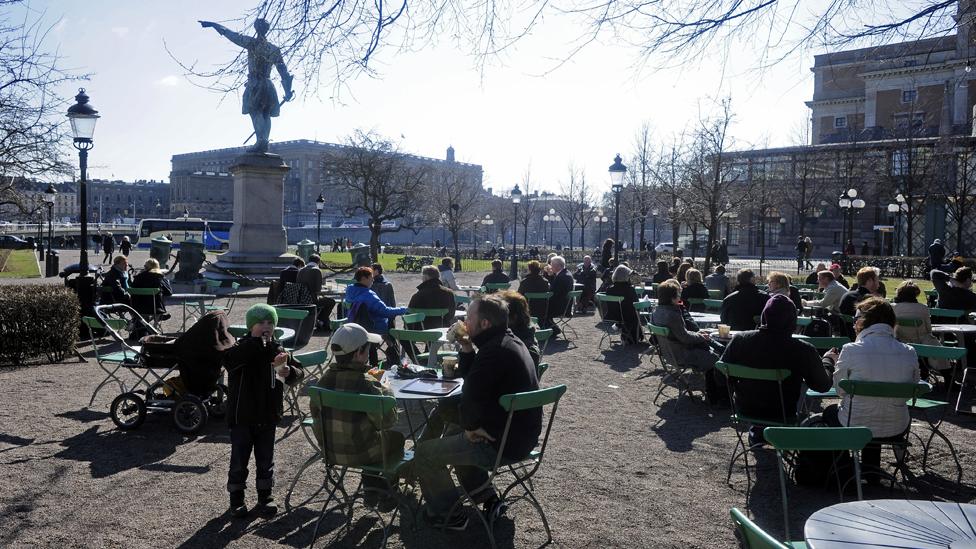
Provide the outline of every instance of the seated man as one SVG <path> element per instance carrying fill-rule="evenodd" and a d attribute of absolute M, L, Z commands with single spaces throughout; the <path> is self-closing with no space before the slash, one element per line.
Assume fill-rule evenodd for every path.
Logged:
<path fill-rule="evenodd" d="M 713 366 L 719 357 L 710 350 L 710 336 L 703 332 L 699 332 L 696 324 L 690 318 L 686 318 L 685 314 L 679 306 L 681 287 L 677 281 L 669 280 L 659 285 L 657 290 L 658 306 L 651 314 L 651 324 L 668 328 L 670 332 L 669 338 L 664 341 L 658 340 L 658 344 L 667 346 L 679 363 L 691 366 L 697 370 L 704 372 L 706 381 L 706 392 L 710 403 L 722 400 L 725 390 L 714 378 Z"/>
<path fill-rule="evenodd" d="M 846 289 L 850 288 L 849 284 L 846 280 L 842 273 L 841 267 L 838 263 L 833 263 L 829 269 L 833 275 L 835 281 Z"/>
<path fill-rule="evenodd" d="M 951 277 L 945 272 L 938 270 L 931 270 L 930 277 L 938 294 L 938 307 L 940 308 L 970 311 L 976 310 L 976 294 L 971 289 L 973 285 L 973 273 L 970 267 L 961 267 L 955 271 Z"/>
<path fill-rule="evenodd" d="M 296 283 L 304 285 L 315 301 L 317 313 L 317 325 L 320 327 L 328 327 L 331 313 L 336 304 L 335 300 L 326 296 L 319 296 L 323 283 L 323 277 L 319 265 L 320 259 L 318 255 L 312 254 L 309 258 L 308 263 L 302 268 L 298 272 L 296 276 Z"/>
<path fill-rule="evenodd" d="M 112 266 L 103 278 L 101 292 L 100 304 L 112 304 L 117 303 L 130 304 L 131 300 L 131 296 L 128 292 L 129 286 L 129 279 L 127 258 L 123 255 L 119 255 L 114 258 Z"/>
<path fill-rule="evenodd" d="M 524 295 L 531 293 L 545 293 L 550 291 L 550 286 L 548 281 L 542 274 L 542 268 L 540 262 L 533 260 L 528 262 L 526 276 L 521 280 L 517 291 Z M 541 324 L 545 326 L 548 319 L 548 315 L 549 303 L 544 300 L 532 300 L 529 302 L 530 310 L 530 315 L 538 318 Z"/>
<path fill-rule="evenodd" d="M 830 389 L 832 381 L 828 371 L 834 365 L 830 359 L 822 359 L 813 345 L 791 337 L 796 328 L 797 311 L 791 300 L 784 295 L 771 295 L 763 310 L 759 329 L 737 334 L 726 347 L 722 361 L 758 369 L 788 369 L 792 373 L 782 384 L 782 403 L 776 396 L 778 392 L 776 382 L 740 379 L 733 379 L 733 394 L 737 410 L 743 415 L 779 422 L 784 420 L 783 415 L 785 411 L 787 421 L 794 419 L 801 396 L 802 382 L 819 393 Z M 750 445 L 762 442 L 762 426 L 750 428 Z"/>
<path fill-rule="evenodd" d="M 705 285 L 708 290 L 717 290 L 721 292 L 721 299 L 728 295 L 730 287 L 730 280 L 726 273 L 725 265 L 719 265 L 715 268 L 713 273 L 705 277 L 704 282 Z M 657 282 L 656 276 L 654 281 Z"/>
<path fill-rule="evenodd" d="M 395 292 L 392 284 L 387 280 L 383 274 L 383 266 L 379 263 L 374 263 L 370 266 L 374 274 L 374 280 L 372 289 L 388 307 L 396 307 L 396 303 Z"/>
<path fill-rule="evenodd" d="M 279 284 L 282 289 L 286 283 L 296 283 L 299 270 L 305 267 L 306 263 L 302 258 L 296 257 L 289 266 L 279 272 Z"/>
<path fill-rule="evenodd" d="M 488 477 L 486 469 L 494 466 L 509 414 L 497 403 L 501 395 L 538 390 L 538 381 L 536 371 L 526 346 L 508 330 L 508 308 L 504 299 L 496 294 L 472 299 L 465 322 L 467 337 L 460 339 L 459 372 L 465 381 L 459 411 L 459 425 L 447 436 L 418 443 L 413 463 L 427 506 L 427 516 L 432 523 L 449 529 L 462 530 L 467 526 L 467 516 L 462 512 L 447 516 L 459 496 L 446 465 L 453 465 L 456 476 L 477 505 L 483 503 L 487 515 L 500 514 L 504 509 L 491 485 L 486 485 Z M 516 412 L 511 421 L 506 447 L 500 449 L 504 457 L 511 460 L 525 459 L 538 443 L 542 425 L 542 409 L 532 409 Z"/>
<path fill-rule="evenodd" d="M 819 300 L 803 301 L 804 307 L 820 307 L 828 310 L 832 312 L 839 312 L 838 310 L 841 300 L 848 290 L 834 280 L 834 275 L 829 271 L 821 271 L 818 275 L 818 284 L 820 291 L 824 293 L 824 297 Z"/>
<path fill-rule="evenodd" d="M 575 281 L 583 285 L 583 290 L 577 305 L 577 312 L 585 312 L 588 307 L 593 303 L 597 287 L 598 272 L 592 262 L 592 258 L 588 255 L 583 257 L 583 263 L 578 266 L 574 276 Z"/>
<path fill-rule="evenodd" d="M 428 317 L 423 320 L 423 329 L 441 328 L 449 326 L 454 323 L 455 300 L 454 293 L 440 281 L 440 271 L 435 267 L 429 265 L 422 267 L 421 272 L 424 281 L 417 287 L 417 291 L 411 298 L 408 305 L 412 309 L 447 309 L 445 317 Z"/>
<path fill-rule="evenodd" d="M 383 464 L 385 448 L 387 462 L 399 460 L 403 456 L 404 435 L 392 429 L 397 420 L 396 407 L 383 416 L 374 416 L 359 412 L 326 410 L 324 422 L 319 421 L 322 412 L 313 401 L 310 406 L 314 432 L 320 448 L 324 449 L 329 462 L 338 465 L 378 465 Z M 330 341 L 330 351 L 334 358 L 317 385 L 326 389 L 353 393 L 392 396 L 391 390 L 368 373 L 370 346 L 381 343 L 380 335 L 369 333 L 359 324 L 347 323 L 336 330 Z M 389 492 L 390 486 L 382 477 L 363 475 L 366 505 L 372 507 L 379 503 L 379 510 L 384 512 L 392 510 L 396 505 L 396 499 L 389 495 L 380 495 L 377 491 Z"/>
<path fill-rule="evenodd" d="M 668 263 L 664 261 L 657 261 L 657 272 L 653 275 L 652 282 L 656 284 L 659 284 L 673 277 L 668 268 Z M 724 267 L 722 267 L 722 272 L 724 277 Z"/>
<path fill-rule="evenodd" d="M 503 265 L 501 261 L 496 259 L 491 262 L 492 271 L 483 278 L 482 286 L 489 284 L 496 284 L 509 283 L 510 281 L 508 275 L 503 272 Z M 497 290 L 488 289 L 488 293 L 492 293 Z"/>
<path fill-rule="evenodd" d="M 856 288 L 845 293 L 838 307 L 839 313 L 847 315 L 854 316 L 856 312 L 856 305 L 868 297 L 874 296 L 881 297 L 879 293 L 880 280 L 877 267 L 863 267 L 858 272 L 856 276 L 857 283 Z"/>
<path fill-rule="evenodd" d="M 769 296 L 764 292 L 760 291 L 755 284 L 755 274 L 749 269 L 741 269 L 737 275 L 737 285 L 736 290 L 724 298 L 721 310 L 721 322 L 730 325 L 732 330 L 751 330 L 756 328 L 757 321 Z"/>
<path fill-rule="evenodd" d="M 553 256 L 549 262 L 553 275 L 550 284 L 550 291 L 554 292 L 550 300 L 548 310 L 550 322 L 553 330 L 553 336 L 557 336 L 561 331 L 557 326 L 551 324 L 551 319 L 571 315 L 572 311 L 568 310 L 570 302 L 569 292 L 573 291 L 575 283 L 571 275 L 566 268 L 565 259 L 560 256 Z"/>
<path fill-rule="evenodd" d="M 828 270 L 825 264 L 821 262 L 822 263 L 818 263 L 815 270 L 809 274 L 805 280 L 805 284 L 813 285 L 818 283 L 818 273 L 824 271 Z"/>
<path fill-rule="evenodd" d="M 798 311 L 802 311 L 802 299 L 798 288 L 792 285 L 790 276 L 782 272 L 774 271 L 769 274 L 768 279 L 768 293 L 770 296 L 777 295 L 783 295 L 787 297 L 791 300 Z"/>

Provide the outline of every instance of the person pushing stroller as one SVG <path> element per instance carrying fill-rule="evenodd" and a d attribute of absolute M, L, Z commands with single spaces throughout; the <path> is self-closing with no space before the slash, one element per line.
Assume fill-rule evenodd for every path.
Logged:
<path fill-rule="evenodd" d="M 247 334 L 225 353 L 224 366 L 229 376 L 229 392 L 227 416 L 230 429 L 231 451 L 227 488 L 230 496 L 230 512 L 233 517 L 246 516 L 245 492 L 250 456 L 253 449 L 255 459 L 258 502 L 255 509 L 259 514 L 270 516 L 278 512 L 271 493 L 274 482 L 274 447 L 277 425 L 283 414 L 282 403 L 284 384 L 293 385 L 304 376 L 299 363 L 289 356 L 273 336 L 277 320 L 276 310 L 265 304 L 256 304 L 246 311 Z"/>

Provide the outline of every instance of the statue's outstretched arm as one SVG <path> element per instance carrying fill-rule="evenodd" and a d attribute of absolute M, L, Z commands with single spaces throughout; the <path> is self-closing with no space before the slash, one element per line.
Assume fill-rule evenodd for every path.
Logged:
<path fill-rule="evenodd" d="M 220 34 L 228 39 L 235 44 L 243 48 L 248 48 L 251 44 L 251 38 L 232 31 L 217 23 L 206 21 L 199 21 L 199 22 L 203 28 L 213 28 Z"/>
<path fill-rule="evenodd" d="M 275 66 L 280 76 L 285 93 L 284 101 L 289 101 L 293 96 L 293 90 L 292 86 L 293 80 L 293 76 L 289 74 L 280 52 L 278 52 L 275 62 Z"/>

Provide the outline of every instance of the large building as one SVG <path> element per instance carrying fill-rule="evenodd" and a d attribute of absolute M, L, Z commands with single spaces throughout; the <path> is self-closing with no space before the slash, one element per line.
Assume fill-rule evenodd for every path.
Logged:
<path fill-rule="evenodd" d="M 233 219 L 233 180 L 229 173 L 230 168 L 247 148 L 237 147 L 173 155 L 170 181 L 172 190 L 170 212 L 174 215 L 182 215 L 185 207 L 193 216 L 215 219 Z M 292 226 L 315 223 L 315 201 L 321 193 L 326 199 L 324 221 L 334 222 L 344 217 L 339 207 L 342 202 L 331 182 L 330 167 L 325 160 L 331 154 L 346 150 L 347 146 L 302 139 L 271 143 L 270 152 L 280 155 L 291 169 L 286 176 L 284 188 L 285 225 Z M 448 148 L 445 158 L 439 159 L 409 155 L 402 156 L 410 162 L 422 163 L 433 170 L 462 169 L 481 185 L 483 173 L 480 165 L 456 162 L 453 148 Z"/>

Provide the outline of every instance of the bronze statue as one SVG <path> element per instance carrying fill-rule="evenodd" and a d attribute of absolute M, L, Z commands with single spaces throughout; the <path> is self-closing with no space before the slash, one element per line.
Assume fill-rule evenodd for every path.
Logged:
<path fill-rule="evenodd" d="M 212 28 L 235 44 L 247 50 L 248 56 L 248 75 L 243 98 L 242 113 L 250 115 L 257 143 L 247 152 L 266 153 L 268 148 L 271 118 L 279 116 L 281 104 L 293 98 L 292 84 L 293 78 L 288 72 L 279 48 L 268 42 L 266 36 L 270 26 L 265 19 L 258 19 L 253 23 L 257 36 L 251 37 L 236 33 L 219 24 L 206 21 L 199 21 L 203 28 Z M 270 77 L 272 66 L 276 68 L 281 78 L 285 94 L 284 100 L 279 103 L 277 93 Z"/>

